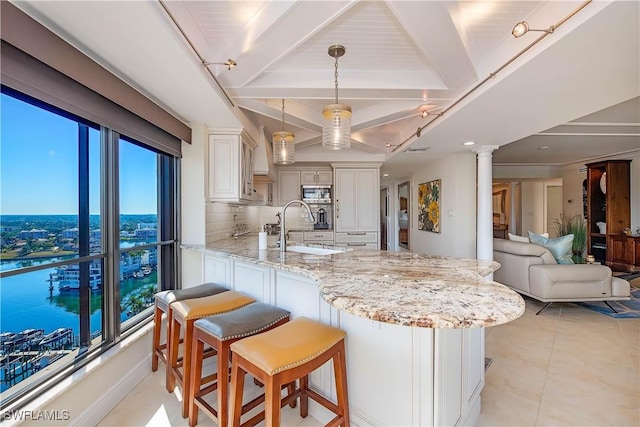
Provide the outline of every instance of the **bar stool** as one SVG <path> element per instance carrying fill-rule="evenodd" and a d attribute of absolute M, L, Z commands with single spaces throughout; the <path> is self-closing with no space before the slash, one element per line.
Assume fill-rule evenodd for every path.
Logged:
<path fill-rule="evenodd" d="M 280 408 L 300 396 L 300 414 L 304 419 L 308 414 L 308 401 L 309 397 L 336 414 L 328 425 L 350 426 L 349 416 L 344 338 L 346 333 L 341 330 L 304 317 L 299 317 L 283 325 L 266 332 L 242 339 L 231 344 L 232 358 L 231 387 L 231 397 L 232 401 L 230 418 L 234 427 L 241 426 L 242 404 L 245 373 L 249 373 L 265 385 L 265 411 L 246 421 L 243 425 L 253 425 L 265 418 L 267 426 L 277 426 L 281 423 Z M 334 368 L 337 400 L 337 405 L 317 393 L 309 388 L 308 375 L 332 359 Z M 299 388 L 281 399 L 280 391 L 283 385 L 296 380 L 300 380 Z"/>
<path fill-rule="evenodd" d="M 169 356 L 164 353 L 168 346 L 170 335 L 170 329 L 172 321 L 172 312 L 170 304 L 176 301 L 213 295 L 229 290 L 225 287 L 214 283 L 205 283 L 200 285 L 186 289 L 170 290 L 158 292 L 154 295 L 154 324 L 152 350 L 152 372 L 157 371 L 159 359 L 166 364 Z M 160 343 L 162 320 L 163 313 L 166 313 L 167 317 L 165 343 Z"/>
<path fill-rule="evenodd" d="M 173 311 L 173 322 L 171 328 L 171 336 L 169 344 L 169 361 L 167 365 L 167 391 L 174 392 L 176 382 L 181 386 L 183 395 L 182 408 L 182 415 L 184 419 L 188 416 L 189 384 L 193 330 L 194 322 L 201 318 L 235 310 L 255 302 L 254 298 L 239 292 L 231 290 L 214 295 L 193 299 L 188 299 L 172 303 L 171 307 Z M 184 329 L 184 340 L 182 365 L 178 358 L 181 329 Z"/>
<path fill-rule="evenodd" d="M 192 359 L 190 379 L 189 402 L 189 425 L 193 427 L 197 424 L 199 407 L 220 426 L 227 426 L 228 414 L 228 385 L 230 358 L 230 345 L 243 338 L 263 332 L 284 324 L 289 321 L 289 311 L 267 304 L 256 302 L 233 311 L 203 318 L 195 321 L 191 355 Z M 217 373 L 204 377 L 202 375 L 205 343 L 217 351 Z M 217 389 L 217 410 L 203 398 Z M 207 384 L 213 381 L 217 382 L 202 388 Z"/>

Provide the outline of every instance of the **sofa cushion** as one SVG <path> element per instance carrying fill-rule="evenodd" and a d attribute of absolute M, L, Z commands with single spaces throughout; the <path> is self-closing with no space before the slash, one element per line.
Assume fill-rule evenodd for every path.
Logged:
<path fill-rule="evenodd" d="M 572 246 L 574 235 L 570 234 L 556 238 L 546 238 L 533 232 L 529 232 L 529 237 L 532 243 L 543 246 L 549 250 L 556 260 L 558 264 L 574 264 L 572 257 Z"/>
<path fill-rule="evenodd" d="M 623 279 L 617 277 L 613 277 L 611 283 L 611 292 L 612 296 L 617 297 L 630 297 L 630 286 L 629 282 Z"/>
<path fill-rule="evenodd" d="M 521 236 L 509 233 L 508 234 L 508 239 L 512 241 L 514 241 L 530 243 L 530 241 L 529 237 Z M 547 239 L 549 235 L 550 234 L 546 233 L 539 234 Z"/>
<path fill-rule="evenodd" d="M 611 282 L 611 271 L 608 267 L 600 265 L 578 264 L 574 265 L 532 265 L 529 270 L 530 287 L 531 293 L 541 300 L 572 301 L 581 301 L 593 299 L 607 299 L 612 297 Z"/>

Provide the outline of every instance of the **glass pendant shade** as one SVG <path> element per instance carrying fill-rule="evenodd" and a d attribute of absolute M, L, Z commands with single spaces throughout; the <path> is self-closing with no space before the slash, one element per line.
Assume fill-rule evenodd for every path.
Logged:
<path fill-rule="evenodd" d="M 351 119 L 352 111 L 349 105 L 336 103 L 324 107 L 323 112 L 322 144 L 325 148 L 337 150 L 350 148 L 351 132 Z"/>
<path fill-rule="evenodd" d="M 274 164 L 290 164 L 295 163 L 295 137 L 292 132 L 282 131 L 273 132 L 272 137 L 272 141 L 274 156 Z"/>

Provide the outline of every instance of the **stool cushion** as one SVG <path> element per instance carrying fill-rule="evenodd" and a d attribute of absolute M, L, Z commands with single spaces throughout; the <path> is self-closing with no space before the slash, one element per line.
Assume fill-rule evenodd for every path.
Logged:
<path fill-rule="evenodd" d="M 154 295 L 156 299 L 168 305 L 176 301 L 187 299 L 198 298 L 206 296 L 218 294 L 230 290 L 224 286 L 214 283 L 205 283 L 191 288 L 163 291 L 159 292 Z"/>
<path fill-rule="evenodd" d="M 230 312 L 215 315 L 203 318 L 198 320 L 194 323 L 194 327 L 202 330 L 221 341 L 240 338 L 256 334 L 270 327 L 281 320 L 289 317 L 290 312 L 286 310 L 267 304 L 256 302 Z"/>
<path fill-rule="evenodd" d="M 263 333 L 242 339 L 231 344 L 230 349 L 264 371 L 271 376 L 283 371 L 296 367 L 316 358 L 345 337 L 346 333 L 341 330 L 304 317 L 299 317 L 285 324 Z"/>
<path fill-rule="evenodd" d="M 230 290 L 231 291 L 222 292 L 218 294 L 199 298 L 189 299 L 174 302 L 171 305 L 175 317 L 179 316 L 186 320 L 196 319 L 212 315 L 226 312 L 234 310 L 255 302 L 254 298 L 236 291 Z"/>

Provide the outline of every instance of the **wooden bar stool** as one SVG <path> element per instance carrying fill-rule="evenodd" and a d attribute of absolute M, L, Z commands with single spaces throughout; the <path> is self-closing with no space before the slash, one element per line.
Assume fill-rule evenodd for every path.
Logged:
<path fill-rule="evenodd" d="M 193 330 L 193 325 L 196 320 L 212 315 L 232 311 L 255 302 L 254 298 L 239 292 L 231 290 L 214 295 L 193 299 L 188 299 L 172 303 L 171 307 L 173 311 L 173 322 L 171 328 L 171 338 L 169 344 L 169 361 L 167 365 L 167 390 L 173 393 L 176 382 L 181 386 L 183 395 L 182 408 L 182 415 L 184 419 L 188 416 L 189 384 Z M 181 329 L 184 329 L 184 342 L 182 364 L 178 358 Z"/>
<path fill-rule="evenodd" d="M 280 415 L 280 408 L 300 396 L 300 414 L 304 419 L 308 414 L 308 401 L 309 397 L 336 414 L 328 425 L 350 426 L 349 415 L 344 338 L 346 333 L 341 330 L 304 317 L 299 317 L 283 325 L 266 332 L 242 339 L 231 344 L 232 358 L 231 385 L 231 397 L 232 401 L 230 418 L 234 427 L 241 426 L 242 403 L 245 373 L 249 373 L 265 385 L 265 411 L 246 421 L 243 425 L 254 425 L 264 419 L 267 426 L 279 426 L 281 422 Z M 309 388 L 308 375 L 332 359 L 335 373 L 337 405 L 317 393 Z M 296 380 L 300 380 L 299 387 L 282 399 L 280 391 L 283 385 Z"/>
<path fill-rule="evenodd" d="M 223 286 L 213 283 L 205 283 L 200 285 L 186 289 L 170 290 L 158 292 L 154 296 L 154 322 L 152 352 L 152 372 L 157 371 L 159 359 L 166 364 L 169 356 L 164 352 L 168 348 L 168 344 L 170 337 L 170 329 L 172 321 L 172 312 L 170 304 L 176 301 L 213 295 L 230 290 Z M 163 313 L 166 313 L 167 321 L 166 326 L 165 343 L 160 343 Z"/>
<path fill-rule="evenodd" d="M 263 332 L 284 324 L 289 320 L 289 311 L 267 304 L 256 302 L 233 311 L 203 318 L 195 321 L 191 355 L 192 359 L 190 379 L 189 402 L 189 425 L 193 427 L 197 424 L 199 407 L 220 426 L 227 426 L 228 414 L 228 385 L 230 358 L 230 345 L 243 338 Z M 205 377 L 202 376 L 205 344 L 217 350 L 217 366 L 216 373 Z M 217 410 L 203 398 L 217 389 Z M 207 385 L 213 381 L 216 383 Z"/>

